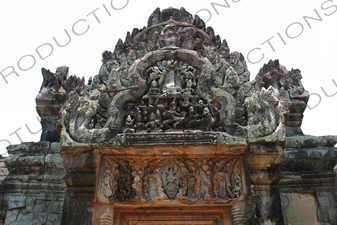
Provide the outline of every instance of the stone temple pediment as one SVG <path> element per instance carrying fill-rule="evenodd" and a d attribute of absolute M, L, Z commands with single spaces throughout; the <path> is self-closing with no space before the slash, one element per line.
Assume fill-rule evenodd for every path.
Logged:
<path fill-rule="evenodd" d="M 88 143 L 108 143 L 114 145 L 189 143 L 229 144 L 243 142 L 252 142 L 260 140 L 284 142 L 288 115 L 288 102 L 295 98 L 307 101 L 308 95 L 300 82 L 301 76 L 299 69 L 289 71 L 277 61 L 271 61 L 261 69 L 255 80 L 250 81 L 250 74 L 243 56 L 237 52 L 230 52 L 228 44 L 199 18 L 191 15 L 182 8 L 178 9 L 171 8 L 161 11 L 157 8 L 148 20 L 148 26 L 128 32 L 124 41 L 119 40 L 114 51 L 103 51 L 102 65 L 97 76 L 90 80 L 88 86 L 80 81 L 77 87 L 66 88 L 67 101 L 62 110 L 61 123 L 63 128 L 61 137 L 65 145 L 69 142 Z M 195 133 L 199 138 L 194 138 Z"/>
<path fill-rule="evenodd" d="M 42 67 L 43 82 L 36 100 L 38 113 L 41 117 L 42 130 L 41 141 L 37 143 L 24 143 L 7 147 L 10 157 L 3 160 L 10 172 L 0 187 L 3 210 L 0 217 L 7 224 L 37 224 L 96 225 L 189 224 L 232 225 L 337 224 L 336 201 L 336 174 L 333 169 L 337 161 L 336 136 L 316 137 L 302 134 L 301 125 L 309 95 L 301 83 L 301 71 L 297 69 L 288 70 L 276 60 L 271 60 L 261 68 L 253 81 L 242 53 L 231 51 L 228 44 L 198 17 L 194 17 L 183 8 L 179 9 L 170 8 L 162 10 L 157 8 L 150 17 L 146 27 L 128 32 L 124 41 L 119 40 L 113 51 L 103 51 L 102 64 L 97 75 L 87 82 L 75 76 L 68 76 L 68 67 L 58 67 L 55 74 Z"/>

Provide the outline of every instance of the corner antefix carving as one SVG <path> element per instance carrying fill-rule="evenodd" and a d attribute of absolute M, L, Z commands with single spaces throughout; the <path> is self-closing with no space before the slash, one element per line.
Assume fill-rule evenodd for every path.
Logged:
<path fill-rule="evenodd" d="M 58 67 L 55 73 L 43 68 L 42 72 L 44 80 L 36 101 L 43 129 L 40 143 L 59 142 L 59 153 L 64 168 L 62 178 L 65 184 L 64 202 L 61 224 L 103 224 L 230 224 L 235 225 L 258 224 L 308 224 L 309 219 L 316 224 L 337 224 L 337 214 L 333 209 L 337 206 L 334 167 L 337 159 L 336 136 L 315 137 L 304 135 L 301 129 L 302 118 L 309 96 L 301 82 L 301 72 L 297 69 L 288 70 L 275 59 L 265 63 L 254 79 L 250 81 L 250 75 L 243 55 L 238 52 L 231 52 L 226 40 L 222 40 L 198 16 L 194 17 L 183 8 L 179 9 L 170 8 L 163 10 L 157 8 L 149 18 L 147 27 L 128 32 L 124 41 L 119 40 L 114 51 L 103 51 L 102 64 L 98 74 L 85 83 L 84 79 L 68 75 L 68 67 Z M 9 151 L 16 154 L 26 147 L 9 146 Z M 312 216 L 307 219 L 300 218 L 301 212 L 310 210 Z M 12 166 L 10 158 L 7 165 Z"/>

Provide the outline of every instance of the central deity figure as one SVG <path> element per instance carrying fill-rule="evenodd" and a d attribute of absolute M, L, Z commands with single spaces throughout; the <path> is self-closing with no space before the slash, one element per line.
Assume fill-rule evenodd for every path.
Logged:
<path fill-rule="evenodd" d="M 166 70 L 167 72 L 164 79 L 164 84 L 162 89 L 164 93 L 172 94 L 179 93 L 181 92 L 182 86 L 183 81 L 180 76 L 176 74 L 176 69 L 178 65 L 178 63 L 177 61 L 169 60 L 171 61 L 167 61 Z"/>
<path fill-rule="evenodd" d="M 182 66 L 182 62 L 180 63 L 181 65 L 179 65 L 178 61 L 170 60 L 165 61 L 160 62 L 157 63 L 158 66 L 151 67 L 146 71 L 149 73 L 149 77 L 148 84 L 149 82 L 151 88 L 150 92 L 153 94 L 157 94 L 161 93 L 164 97 L 168 94 L 170 95 L 174 95 L 178 93 L 181 93 L 183 87 L 185 83 L 184 78 L 181 74 L 179 74 L 180 67 Z"/>

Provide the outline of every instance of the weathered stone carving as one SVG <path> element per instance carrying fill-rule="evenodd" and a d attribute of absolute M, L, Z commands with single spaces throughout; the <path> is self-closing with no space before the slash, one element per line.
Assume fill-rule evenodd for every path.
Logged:
<path fill-rule="evenodd" d="M 124 160 L 117 161 L 112 159 L 107 159 L 103 165 L 102 176 L 102 181 L 100 186 L 101 188 L 100 193 L 106 198 L 110 199 L 114 199 L 118 201 L 127 201 L 134 198 L 137 189 L 139 184 L 137 179 L 132 180 L 132 173 L 131 162 L 130 164 Z"/>
<path fill-rule="evenodd" d="M 162 181 L 158 174 L 148 174 L 144 179 L 144 192 L 145 200 L 152 201 L 156 200 L 157 199 L 163 199 L 166 197 L 163 190 L 162 185 Z"/>
<path fill-rule="evenodd" d="M 41 118 L 42 131 L 41 136 L 41 141 L 59 141 L 60 138 L 58 130 L 58 126 L 60 123 L 59 112 L 66 98 L 66 90 L 62 87 L 64 82 L 68 77 L 68 72 L 69 68 L 65 66 L 57 68 L 55 74 L 44 68 L 41 69 L 43 77 L 43 82 L 40 89 L 39 93 L 36 98 L 36 102 L 37 104 L 36 108 L 38 113 Z"/>
<path fill-rule="evenodd" d="M 270 61 L 262 67 L 254 80 L 249 81 L 249 72 L 243 55 L 237 52 L 231 52 L 226 40 L 221 41 L 220 37 L 197 16 L 194 17 L 183 9 L 170 8 L 165 10 L 156 9 L 148 20 L 148 26 L 128 32 L 124 41 L 118 40 L 114 51 L 104 51 L 102 55 L 102 65 L 97 76 L 90 78 L 86 86 L 83 78 L 68 75 L 68 67 L 58 67 L 55 73 L 42 69 L 44 80 L 36 101 L 43 129 L 41 138 L 44 142 L 15 145 L 8 148 L 10 157 L 2 159 L 10 173 L 0 184 L 2 204 L 0 214 L 0 224 L 54 224 L 64 220 L 66 224 L 97 224 L 101 225 L 127 223 L 131 224 L 153 222 L 159 219 L 163 224 L 167 221 L 171 224 L 178 221 L 173 215 L 187 223 L 198 222 L 208 224 L 303 224 L 336 223 L 336 175 L 334 171 L 337 156 L 335 136 L 314 137 L 303 134 L 300 127 L 309 95 L 301 83 L 301 72 L 297 69 L 288 70 L 276 60 Z M 60 143 L 49 143 L 60 139 Z"/>
<path fill-rule="evenodd" d="M 277 218 L 276 221 L 279 217 L 279 213 L 280 209 L 279 210 L 280 200 L 278 194 L 279 193 L 272 193 L 269 195 L 264 195 L 258 196 L 256 201 L 257 203 L 257 217 L 263 219 L 268 219 L 275 220 L 275 218 Z"/>
<path fill-rule="evenodd" d="M 132 34 L 128 33 L 125 41 L 119 40 L 114 52 L 104 51 L 102 57 L 102 64 L 99 74 L 80 92 L 72 93 L 63 110 L 62 118 L 64 140 L 79 142 L 99 143 L 104 142 L 123 143 L 127 134 L 132 133 L 160 133 L 167 134 L 172 131 L 185 133 L 191 130 L 210 131 L 216 133 L 225 132 L 232 135 L 251 140 L 268 136 L 275 132 L 282 136 L 285 122 L 283 114 L 288 113 L 285 101 L 280 93 L 281 85 L 295 93 L 299 93 L 301 89 L 299 70 L 294 70 L 281 79 L 282 69 L 277 68 L 278 64 L 264 67 L 257 76 L 256 81 L 250 82 L 247 66 L 242 55 L 237 52 L 230 53 L 226 40 L 221 43 L 219 36 L 215 35 L 213 29 L 205 27 L 202 21 L 196 17 L 193 21 L 191 15 L 184 10 L 170 9 L 162 12 L 157 9 L 149 19 L 149 26 L 140 30 L 134 29 Z M 296 78 L 292 78 L 292 74 L 296 74 Z M 270 85 L 275 89 L 267 89 Z M 257 102 L 262 97 L 263 101 Z"/>
<path fill-rule="evenodd" d="M 300 127 L 302 120 L 304 111 L 306 107 L 309 96 L 309 92 L 305 91 L 301 81 L 302 76 L 300 70 L 296 69 L 292 69 L 289 72 L 284 66 L 280 65 L 278 60 L 270 61 L 262 67 L 256 77 L 255 89 L 260 91 L 263 87 L 267 89 L 271 86 L 276 90 L 279 98 L 281 104 L 282 102 L 285 119 L 285 123 L 287 126 L 287 135 L 290 136 L 297 134 L 303 134 Z"/>
<path fill-rule="evenodd" d="M 90 205 L 90 203 L 88 200 L 82 199 L 73 199 L 70 201 L 69 210 L 70 208 L 69 215 L 68 223 L 69 225 L 86 224 L 90 224 L 89 211 L 88 213 L 87 207 L 91 206 Z"/>
<path fill-rule="evenodd" d="M 256 212 L 256 204 L 252 198 L 253 197 L 247 197 L 244 202 L 239 202 L 235 204 L 233 204 L 232 209 L 232 224 L 235 225 L 255 224 L 254 217 L 254 216 Z"/>
<path fill-rule="evenodd" d="M 98 225 L 112 225 L 114 224 L 113 219 L 114 221 L 114 213 L 113 206 L 108 206 L 106 210 L 101 214 L 98 220 Z"/>
<path fill-rule="evenodd" d="M 271 85 L 267 90 L 263 87 L 261 91 L 256 93 L 253 93 L 252 96 L 246 99 L 248 118 L 248 138 L 257 138 L 267 136 L 271 134 L 279 129 L 281 133 L 274 140 L 284 140 L 285 136 L 285 132 L 282 133 L 282 129 L 284 129 L 284 120 L 282 108 L 283 108 L 280 102 L 278 97 L 275 92 L 275 90 Z"/>
<path fill-rule="evenodd" d="M 242 197 L 243 193 L 242 174 L 242 165 L 239 159 L 234 158 L 230 159 L 223 158 L 217 159 L 203 159 L 199 158 L 193 159 L 178 159 L 174 158 L 166 159 L 157 159 L 149 161 L 147 159 L 139 160 L 115 158 L 106 158 L 102 166 L 102 171 L 99 186 L 100 191 L 99 198 L 104 202 L 116 201 L 153 200 L 163 199 L 195 201 L 208 200 L 228 200 Z M 133 165 L 131 169 L 130 165 Z"/>
<path fill-rule="evenodd" d="M 161 178 L 163 182 L 163 186 L 164 192 L 166 195 L 168 199 L 175 199 L 177 194 L 178 194 L 179 188 L 179 178 L 178 170 L 177 166 L 173 160 L 164 160 L 167 161 L 162 163 L 165 165 L 158 165 L 161 171 Z"/>

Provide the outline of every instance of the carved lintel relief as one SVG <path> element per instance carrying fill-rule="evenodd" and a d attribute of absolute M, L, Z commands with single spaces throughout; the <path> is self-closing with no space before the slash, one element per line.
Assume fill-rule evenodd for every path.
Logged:
<path fill-rule="evenodd" d="M 192 202 L 213 201 L 224 201 L 242 198 L 246 189 L 244 179 L 244 170 L 241 158 L 196 158 L 192 159 L 188 158 L 144 159 L 120 158 L 104 157 L 101 173 L 98 180 L 98 201 L 104 203 L 120 202 L 143 201 L 170 200 L 175 200 Z"/>

